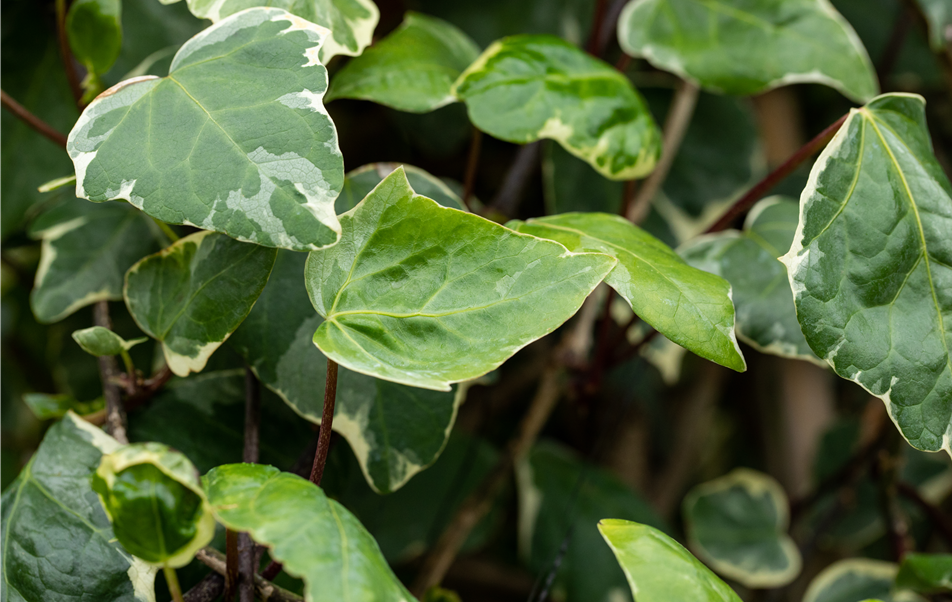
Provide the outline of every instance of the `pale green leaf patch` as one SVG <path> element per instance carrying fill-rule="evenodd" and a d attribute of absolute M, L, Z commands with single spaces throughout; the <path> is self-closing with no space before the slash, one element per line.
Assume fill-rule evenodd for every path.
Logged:
<path fill-rule="evenodd" d="M 828 0 L 754 0 L 740 4 L 721 0 L 633 0 L 626 5 L 618 19 L 618 39 L 623 51 L 632 56 L 643 57 L 656 67 L 676 74 L 709 90 L 734 95 L 752 95 L 787 84 L 809 82 L 831 86 L 857 102 L 869 101 L 878 91 L 875 72 L 865 49 L 852 27 L 833 7 Z"/>
<path fill-rule="evenodd" d="M 86 402 L 81 402 L 67 394 L 34 393 L 23 394 L 23 400 L 38 420 L 45 420 L 61 418 L 71 410 L 82 417 L 104 409 L 104 399 L 100 397 L 94 400 Z"/>
<path fill-rule="evenodd" d="M 913 590 L 925 594 L 931 594 L 952 591 L 952 554 L 935 554 L 913 553 L 905 556 L 902 561 L 896 579 L 897 587 Z"/>
<path fill-rule="evenodd" d="M 479 47 L 464 33 L 448 22 L 410 11 L 399 28 L 343 67 L 335 76 L 325 99 L 350 98 L 368 100 L 403 111 L 425 113 L 457 101 L 451 89 L 460 74 L 479 57 Z"/>
<path fill-rule="evenodd" d="M 305 278 L 311 302 L 325 320 L 314 334 L 314 343 L 329 358 L 354 371 L 413 386 L 448 391 L 451 384 L 476 378 L 493 370 L 521 348 L 548 333 L 569 319 L 617 261 L 601 253 L 572 253 L 558 243 L 518 233 L 477 216 L 442 206 L 413 192 L 402 169 L 397 169 L 381 182 L 360 204 L 340 217 L 344 235 L 337 246 L 308 255 Z"/>
<path fill-rule="evenodd" d="M 933 154 L 925 119 L 924 100 L 912 94 L 883 94 L 862 109 L 854 110 L 816 162 L 801 197 L 799 225 L 792 246 L 782 260 L 786 264 L 802 332 L 813 351 L 833 367 L 837 374 L 859 384 L 885 402 L 888 414 L 912 446 L 927 451 L 952 451 L 952 207 L 952 187 Z"/>
<path fill-rule="evenodd" d="M 332 207 L 343 183 L 343 162 L 334 125 L 321 103 L 328 76 L 318 56 L 328 30 L 277 8 L 252 8 L 223 19 L 186 42 L 176 54 L 167 78 L 147 76 L 128 80 L 104 92 L 86 108 L 68 137 L 68 150 L 76 171 L 76 195 L 96 202 L 122 198 L 163 222 L 191 225 L 261 245 L 307 251 L 335 244 L 341 231 Z"/>
<path fill-rule="evenodd" d="M 217 519 L 230 529 L 247 532 L 258 542 L 268 546 L 272 557 L 283 564 L 285 571 L 304 580 L 306 602 L 337 602 L 341 600 L 384 600 L 396 602 L 410 602 L 414 599 L 392 572 L 373 538 L 353 515 L 337 502 L 328 498 L 319 487 L 297 476 L 269 466 L 246 464 L 231 464 L 215 468 L 203 477 L 203 485 Z"/>
<path fill-rule="evenodd" d="M 545 138 L 554 139 L 571 153 L 586 161 L 605 177 L 615 180 L 628 180 L 642 177 L 652 171 L 660 154 L 660 133 L 643 99 L 626 77 L 609 65 L 588 55 L 577 47 L 555 36 L 539 35 L 517 35 L 495 42 L 454 83 L 453 93 L 466 103 L 470 118 L 477 127 L 495 137 L 512 142 L 526 143 Z"/>
<path fill-rule="evenodd" d="M 741 372 L 746 369 L 746 364 L 738 345 L 734 331 L 734 312 L 730 284 L 722 278 L 690 266 L 666 245 L 620 216 L 600 213 L 567 213 L 510 224 L 517 231 L 557 241 L 575 252 L 601 252 L 617 258 L 618 263 L 605 279 L 629 304 L 638 316 L 674 342 L 707 359 Z"/>
<path fill-rule="evenodd" d="M 104 89 L 100 77 L 112 67 L 119 55 L 122 43 L 122 31 L 121 18 L 122 8 L 120 0 L 77 0 L 71 3 L 65 19 L 65 30 L 73 55 L 87 70 L 87 75 L 82 84 L 85 91 L 83 102 L 87 102 Z"/>
<path fill-rule="evenodd" d="M 178 241 L 166 249 L 137 263 L 126 274 L 124 296 L 131 315 L 145 333 L 160 341 L 169 367 L 175 375 L 184 376 L 203 369 L 209 357 L 228 337 L 248 314 L 266 284 L 276 257 L 276 250 L 233 240 L 223 235 L 210 232 L 198 232 Z"/>
<path fill-rule="evenodd" d="M 720 478 L 702 484 L 689 491 L 682 505 L 689 545 L 696 554 L 717 572 L 751 588 L 769 589 L 784 586 L 793 581 L 800 572 L 802 561 L 797 545 L 787 534 L 789 523 L 788 500 L 781 486 L 769 476 L 749 469 L 739 468 Z"/>
<path fill-rule="evenodd" d="M 86 329 L 74 331 L 71 336 L 84 351 L 95 356 L 108 356 L 119 355 L 137 345 L 149 339 L 144 337 L 127 341 L 111 330 L 100 326 L 94 326 Z"/>
<path fill-rule="evenodd" d="M 946 0 L 916 0 L 922 9 L 928 23 L 930 44 L 933 50 L 938 53 L 943 51 L 949 43 L 952 43 L 952 5 Z"/>
<path fill-rule="evenodd" d="M 853 602 L 857 600 L 876 599 L 885 602 L 924 602 L 923 598 L 908 590 L 898 590 L 893 586 L 899 567 L 893 563 L 863 558 L 851 558 L 834 563 L 825 569 L 810 582 L 802 602 Z"/>
<path fill-rule="evenodd" d="M 49 181 L 41 185 L 37 188 L 37 191 L 43 193 L 50 192 L 64 187 L 70 185 L 75 185 L 76 177 L 74 175 L 57 178 Z"/>

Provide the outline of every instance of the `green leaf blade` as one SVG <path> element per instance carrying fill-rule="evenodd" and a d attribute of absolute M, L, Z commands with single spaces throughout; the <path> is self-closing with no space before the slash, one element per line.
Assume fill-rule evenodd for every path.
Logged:
<path fill-rule="evenodd" d="M 97 75 L 105 74 L 115 62 L 119 54 L 122 42 L 121 5 L 120 0 L 78 0 L 71 4 L 66 19 L 66 29 L 70 46 L 76 59 L 91 72 Z"/>
<path fill-rule="evenodd" d="M 933 594 L 943 592 L 952 591 L 952 555 L 946 554 L 935 554 L 914 553 L 904 556 L 896 578 L 896 587 L 913 590 L 925 594 Z"/>

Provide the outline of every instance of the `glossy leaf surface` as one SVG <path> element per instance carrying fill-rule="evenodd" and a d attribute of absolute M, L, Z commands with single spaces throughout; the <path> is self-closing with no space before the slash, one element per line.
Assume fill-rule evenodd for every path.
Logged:
<path fill-rule="evenodd" d="M 635 313 L 671 340 L 701 356 L 738 371 L 747 369 L 734 334 L 734 307 L 732 303 L 730 285 L 724 279 L 691 267 L 667 246 L 620 216 L 597 213 L 568 213 L 559 215 L 529 220 L 516 226 L 518 231 L 557 241 L 576 252 L 601 252 L 617 258 L 619 263 L 605 279 L 631 306 Z"/>
<path fill-rule="evenodd" d="M 215 522 L 201 489 L 197 470 L 184 455 L 158 443 L 142 443 L 124 446 L 103 457 L 92 479 L 92 488 L 98 495 L 111 522 L 117 539 L 127 551 L 150 563 L 178 568 L 189 563 L 199 549 L 207 545 L 214 535 Z"/>
<path fill-rule="evenodd" d="M 68 147 L 77 175 L 76 196 L 94 201 L 124 198 L 158 220 L 222 232 L 237 239 L 268 246 L 310 251 L 337 242 L 340 229 L 332 208 L 343 182 L 343 165 L 335 128 L 321 102 L 327 83 L 326 69 L 316 57 L 328 31 L 279 9 L 255 8 L 228 17 L 189 40 L 175 55 L 168 78 L 143 77 L 129 80 L 109 89 L 88 106 L 70 133 Z"/>
<path fill-rule="evenodd" d="M 433 201 L 414 194 L 401 168 L 384 179 L 357 207 L 340 217 L 344 232 L 340 245 L 310 254 L 306 268 L 306 282 L 311 301 L 325 320 L 314 334 L 314 342 L 325 355 L 352 370 L 391 381 L 434 390 L 449 390 L 452 383 L 472 379 L 491 371 L 524 346 L 557 328 L 577 311 L 584 299 L 614 266 L 615 260 L 603 254 L 572 254 L 559 244 L 516 233 L 472 214 L 441 207 Z"/>
<path fill-rule="evenodd" d="M 414 600 L 388 566 L 373 538 L 352 514 L 335 501 L 328 498 L 320 488 L 297 476 L 263 465 L 233 464 L 215 468 L 203 478 L 205 490 L 218 520 L 231 529 L 250 533 L 254 540 L 270 547 L 270 555 L 283 564 L 285 572 L 305 580 L 305 599 L 309 602 L 336 602 L 342 600 L 385 600 L 397 602 Z"/>
<path fill-rule="evenodd" d="M 216 233 L 200 232 L 181 239 L 166 249 L 139 262 L 127 272 L 124 294 L 129 311 L 144 332 L 162 342 L 165 358 L 171 370 L 179 376 L 201 371 L 209 357 L 234 330 L 248 314 L 267 281 L 276 257 L 276 250 L 237 241 Z"/>
<path fill-rule="evenodd" d="M 50 599 L 49 592 L 71 592 L 81 583 L 83 593 L 92 599 L 128 602 L 154 600 L 153 585 L 156 569 L 139 559 L 133 557 L 116 542 L 111 524 L 89 482 L 103 455 L 114 451 L 120 446 L 114 439 L 71 413 L 50 428 L 36 453 L 14 482 L 4 493 L 0 505 L 2 512 L 3 577 L 0 583 L 0 598 L 12 601 Z"/>
<path fill-rule="evenodd" d="M 621 180 L 643 177 L 653 169 L 660 153 L 660 133 L 643 99 L 626 77 L 607 64 L 591 57 L 575 46 L 555 36 L 516 35 L 494 43 L 463 73 L 454 85 L 454 93 L 466 103 L 471 120 L 477 127 L 495 137 L 517 143 L 526 143 L 545 138 L 556 140 L 568 151 L 586 161 L 607 178 Z"/>
<path fill-rule="evenodd" d="M 66 31 L 74 57 L 92 73 L 98 75 L 106 73 L 112 66 L 118 57 L 122 43 L 121 8 L 121 0 L 77 0 L 70 5 L 66 18 Z"/>
<path fill-rule="evenodd" d="M 799 226 L 790 250 L 782 259 L 787 266 L 802 331 L 813 351 L 832 366 L 838 375 L 854 381 L 885 401 L 889 415 L 912 446 L 928 451 L 952 450 L 952 214 L 952 187 L 932 153 L 922 97 L 892 93 L 880 97 L 862 109 L 854 111 L 814 165 L 807 188 L 803 191 Z"/>
<path fill-rule="evenodd" d="M 623 50 L 630 55 L 643 57 L 657 67 L 698 83 L 705 89 L 735 95 L 750 95 L 790 83 L 813 82 L 834 87 L 853 100 L 861 102 L 871 99 L 878 91 L 875 74 L 866 51 L 848 22 L 825 0 L 756 0 L 740 3 L 717 0 L 645 0 L 629 2 L 618 20 L 618 38 Z"/>
<path fill-rule="evenodd" d="M 761 200 L 750 212 L 743 232 L 731 230 L 698 238 L 679 249 L 679 253 L 690 265 L 725 278 L 731 284 L 736 313 L 736 325 L 738 337 L 764 353 L 819 362 L 804 338 L 798 322 L 786 268 L 777 258 L 788 250 L 793 239 L 798 224 L 799 206 L 795 201 L 778 197 Z"/>
<path fill-rule="evenodd" d="M 922 598 L 909 591 L 895 590 L 894 583 L 898 569 L 896 564 L 862 558 L 853 558 L 834 563 L 826 568 L 809 584 L 802 602 L 854 602 L 859 600 L 876 599 L 885 602 L 925 602 Z"/>
<path fill-rule="evenodd" d="M 362 166 L 347 173 L 343 189 L 336 202 L 336 210 L 338 214 L 351 210 L 362 200 L 385 178 L 401 165 L 396 163 L 381 162 Z M 436 201 L 440 206 L 463 210 L 467 209 L 461 198 L 445 182 L 422 169 L 411 165 L 402 165 L 408 182 L 415 193 Z"/>
<path fill-rule="evenodd" d="M 357 458 L 369 484 L 379 493 L 389 493 L 399 488 L 415 474 L 433 462 L 444 447 L 464 393 L 457 384 L 451 392 L 433 391 L 401 385 L 340 368 L 333 428 L 347 439 Z M 303 278 L 306 256 L 283 250 L 279 255 L 269 282 L 249 316 L 230 339 L 230 345 L 238 351 L 263 383 L 274 391 L 302 416 L 319 425 L 322 416 L 323 396 L 315 393 L 324 390 L 326 374 L 326 359 L 313 343 L 313 335 L 323 322 L 310 303 L 304 285 Z"/>
<path fill-rule="evenodd" d="M 637 602 L 668 602 L 672 600 L 690 600 L 704 602 L 740 602 L 740 598 L 722 581 L 678 543 L 653 527 L 619 519 L 603 519 L 597 526 L 625 573 L 632 591 L 637 597 Z"/>
<path fill-rule="evenodd" d="M 934 554 L 912 553 L 904 557 L 896 578 L 897 587 L 913 590 L 925 594 L 931 594 L 952 591 L 952 554 Z"/>
<path fill-rule="evenodd" d="M 793 581 L 800 572 L 802 560 L 796 545 L 787 533 L 789 522 L 788 500 L 781 486 L 769 476 L 749 469 L 736 469 L 729 474 L 698 486 L 689 492 L 683 503 L 684 520 L 690 547 L 709 565 L 721 574 L 751 588 L 763 589 L 781 587 Z"/>
<path fill-rule="evenodd" d="M 81 330 L 74 331 L 71 336 L 83 350 L 95 356 L 107 356 L 118 355 L 147 340 L 147 338 L 140 338 L 127 341 L 108 328 L 95 326 Z"/>
<path fill-rule="evenodd" d="M 328 101 L 339 98 L 354 98 L 372 101 L 403 111 L 421 113 L 428 112 L 457 100 L 450 89 L 459 76 L 479 55 L 479 48 L 459 29 L 443 20 L 409 11 L 403 23 L 399 28 L 343 67 L 334 77 L 326 97 Z"/>

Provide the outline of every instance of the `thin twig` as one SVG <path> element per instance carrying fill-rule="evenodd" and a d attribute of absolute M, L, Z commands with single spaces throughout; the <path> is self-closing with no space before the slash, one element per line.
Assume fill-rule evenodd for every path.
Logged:
<path fill-rule="evenodd" d="M 58 44 L 68 83 L 77 107 L 80 111 L 84 108 L 82 102 L 83 92 L 68 40 L 65 24 L 67 8 L 66 4 L 66 0 L 55 0 L 57 34 Z"/>
<path fill-rule="evenodd" d="M 521 202 L 526 184 L 537 166 L 541 147 L 541 141 L 537 141 L 522 146 L 518 151 L 512 163 L 496 196 L 487 208 L 508 217 L 514 217 Z"/>
<path fill-rule="evenodd" d="M 30 127 L 51 141 L 65 149 L 67 145 L 67 137 L 39 118 L 11 97 L 4 91 L 0 90 L 0 102 L 2 102 L 2 106 Z"/>
<path fill-rule="evenodd" d="M 212 602 L 217 599 L 222 595 L 224 588 L 224 578 L 217 573 L 211 572 L 183 595 L 184 602 Z M 226 597 L 225 600 L 230 600 Z"/>
<path fill-rule="evenodd" d="M 599 58 L 601 53 L 600 41 L 602 28 L 606 25 L 605 20 L 605 16 L 608 9 L 608 5 L 607 0 L 597 0 L 592 20 L 591 28 L 587 39 L 586 50 L 592 56 Z"/>
<path fill-rule="evenodd" d="M 259 436 L 260 426 L 260 383 L 249 366 L 245 368 L 245 391 L 246 395 L 243 456 L 243 463 L 258 463 L 260 442 Z M 240 602 L 253 602 L 255 594 L 254 587 L 254 578 L 256 571 L 256 545 L 248 533 L 239 533 L 236 548 L 238 559 L 240 577 L 238 587 Z"/>
<path fill-rule="evenodd" d="M 948 514 L 922 497 L 916 488 L 912 485 L 908 483 L 899 481 L 896 485 L 899 494 L 915 503 L 926 515 L 945 540 L 948 547 L 952 550 L 952 521 L 950 521 Z"/>
<path fill-rule="evenodd" d="M 909 549 L 908 540 L 908 526 L 898 502 L 897 485 L 900 461 L 898 457 L 901 439 L 897 429 L 888 429 L 889 434 L 886 448 L 880 450 L 876 461 L 873 465 L 875 475 L 879 482 L 879 496 L 882 515 L 891 549 L 894 562 L 900 563 Z"/>
<path fill-rule="evenodd" d="M 338 369 L 338 364 L 328 357 L 324 402 L 318 444 L 310 476 L 310 481 L 317 485 L 320 485 L 328 454 L 331 440 L 333 418 L 336 396 Z"/>
<path fill-rule="evenodd" d="M 698 85 L 683 79 L 675 93 L 665 121 L 661 157 L 656 167 L 641 186 L 633 202 L 628 205 L 626 217 L 634 223 L 640 223 L 647 214 L 651 202 L 663 184 L 674 161 L 694 113 L 699 93 Z"/>
<path fill-rule="evenodd" d="M 881 55 L 876 69 L 880 87 L 885 92 L 888 88 L 889 78 L 895 66 L 906 39 L 915 14 L 910 6 L 903 4 L 900 8 L 900 13 L 894 24 L 893 29 L 885 49 Z"/>
<path fill-rule="evenodd" d="M 126 419 L 125 410 L 122 403 L 122 396 L 120 388 L 115 382 L 120 372 L 114 356 L 100 356 L 98 360 L 100 376 L 102 380 L 106 411 L 106 428 L 108 433 L 122 444 L 129 444 L 126 429 Z M 108 301 L 98 301 L 94 306 L 94 324 L 112 330 L 112 324 L 109 312 Z"/>
<path fill-rule="evenodd" d="M 471 211 L 470 200 L 473 194 L 481 147 L 482 136 L 482 132 L 474 126 L 472 132 L 471 142 L 469 150 L 465 175 L 464 182 L 463 202 L 465 207 Z"/>
<path fill-rule="evenodd" d="M 230 529 L 226 529 L 226 567 L 223 599 L 229 602 L 233 601 L 238 585 L 240 577 L 239 568 L 238 537 L 238 533 Z"/>
<path fill-rule="evenodd" d="M 274 584 L 260 576 L 255 575 L 255 588 L 257 596 L 261 599 L 270 602 L 304 602 L 302 598 Z M 219 574 L 224 575 L 226 571 L 226 564 L 225 555 L 213 548 L 205 547 L 197 552 L 195 558 Z"/>

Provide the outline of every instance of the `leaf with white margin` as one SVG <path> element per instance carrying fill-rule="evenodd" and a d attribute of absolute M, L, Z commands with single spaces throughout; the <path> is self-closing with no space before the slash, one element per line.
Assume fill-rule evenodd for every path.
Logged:
<path fill-rule="evenodd" d="M 702 484 L 692 489 L 685 498 L 682 505 L 686 531 L 690 548 L 715 571 L 750 588 L 765 589 L 781 587 L 793 581 L 801 571 L 802 561 L 798 548 L 787 532 L 789 525 L 789 503 L 782 486 L 766 474 L 743 468 L 739 468 L 724 476 Z"/>
<path fill-rule="evenodd" d="M 228 528 L 249 533 L 255 541 L 268 546 L 270 555 L 282 564 L 287 574 L 304 579 L 305 585 L 305 601 L 310 602 L 337 602 L 341 600 L 374 600 L 404 602 L 415 600 L 394 575 L 373 538 L 353 515 L 337 502 L 328 498 L 320 488 L 305 479 L 269 466 L 250 464 L 231 464 L 215 468 L 203 477 L 203 485 L 217 519 Z"/>
<path fill-rule="evenodd" d="M 232 15 L 196 35 L 177 51 L 167 78 L 143 77 L 125 81 L 103 93 L 87 107 L 69 135 L 67 147 L 77 175 L 76 196 L 96 202 L 122 198 L 159 220 L 221 232 L 238 240 L 308 252 L 337 242 L 340 228 L 332 207 L 343 183 L 343 161 L 338 145 L 336 129 L 321 102 L 328 76 L 317 55 L 328 31 L 280 9 L 254 8 Z"/>
<path fill-rule="evenodd" d="M 769 197 L 758 202 L 749 213 L 742 232 L 730 230 L 699 237 L 679 248 L 679 254 L 692 266 L 725 278 L 731 284 L 736 314 L 736 326 L 738 337 L 761 352 L 791 358 L 802 359 L 824 365 L 811 350 L 800 329 L 785 266 L 777 258 L 788 250 L 793 239 L 798 222 L 799 206 L 795 201 L 781 197 Z"/>
<path fill-rule="evenodd" d="M 377 493 L 390 493 L 400 488 L 413 476 L 433 463 L 442 452 L 465 394 L 465 385 L 454 385 L 452 392 L 430 391 L 377 379 L 341 367 L 339 372 L 333 429 L 341 434 L 351 446 L 368 483 Z M 309 301 L 303 278 L 306 256 L 288 251 L 280 251 L 268 283 L 251 312 L 229 341 L 265 385 L 276 393 L 301 416 L 313 423 L 321 424 L 323 397 L 314 393 L 325 389 L 326 359 L 312 342 L 313 334 L 323 322 Z"/>
<path fill-rule="evenodd" d="M 885 602 L 925 602 L 923 598 L 907 590 L 895 590 L 894 583 L 899 567 L 893 563 L 863 558 L 852 558 L 839 561 L 829 566 L 813 579 L 804 595 L 803 602 L 855 602 L 859 600 L 876 599 Z"/>
<path fill-rule="evenodd" d="M 277 254 L 277 250 L 236 241 L 223 235 L 205 231 L 181 239 L 168 248 L 137 263 L 126 274 L 124 296 L 130 313 L 142 331 L 161 342 L 166 362 L 173 373 L 183 377 L 203 369 L 209 357 L 240 324 L 248 314 L 266 284 Z"/>
<path fill-rule="evenodd" d="M 839 376 L 854 381 L 884 401 L 890 417 L 911 445 L 926 452 L 944 450 L 952 455 L 952 212 L 952 187 L 933 154 L 925 118 L 924 99 L 915 95 L 887 94 L 854 111 L 816 161 L 801 197 L 799 226 L 790 250 L 781 260 L 786 264 L 802 331 L 812 350 L 831 365 Z"/>
<path fill-rule="evenodd" d="M 628 180 L 642 177 L 652 171 L 660 154 L 660 132 L 644 100 L 627 78 L 609 65 L 590 56 L 572 44 L 554 36 L 542 35 L 517 35 L 495 42 L 462 74 L 453 86 L 453 93 L 466 103 L 470 118 L 476 127 L 495 137 L 515 143 L 526 143 L 545 138 L 556 140 L 567 150 L 587 162 L 605 177 L 615 180 Z"/>
<path fill-rule="evenodd" d="M 378 162 L 359 167 L 347 173 L 343 189 L 336 202 L 335 208 L 338 214 L 351 210 L 364 198 L 385 178 L 402 164 L 387 162 Z M 461 198 L 444 181 L 417 167 L 403 164 L 403 169 L 410 185 L 416 193 L 431 199 L 442 206 L 466 211 L 467 209 Z"/>
<path fill-rule="evenodd" d="M 40 260 L 30 298 L 30 305 L 39 323 L 49 323 L 59 321 L 81 308 L 101 300 L 121 300 L 123 280 L 126 270 L 143 257 L 160 249 L 160 241 L 165 239 L 148 217 L 126 203 L 106 203 L 98 205 L 72 200 L 41 215 L 31 226 L 30 236 L 42 240 Z"/>
<path fill-rule="evenodd" d="M 855 101 L 869 101 L 878 91 L 876 76 L 867 52 L 852 27 L 833 7 L 828 0 L 753 0 L 741 3 L 718 0 L 633 0 L 626 5 L 618 19 L 618 41 L 625 53 L 646 59 L 657 68 L 674 73 L 708 90 L 733 95 L 751 95 L 792 83 L 811 82 L 831 86 Z"/>
<path fill-rule="evenodd" d="M 2 495 L 2 580 L 0 584 L 0 599 L 12 601 L 29 600 L 49 600 L 51 592 L 75 592 L 79 583 L 88 599 L 128 602 L 155 602 L 153 584 L 157 569 L 126 552 L 114 538 L 112 526 L 90 484 L 90 478 L 99 465 L 102 456 L 118 449 L 120 444 L 97 428 L 84 421 L 71 412 L 47 431 L 39 448 L 14 482 Z"/>
<path fill-rule="evenodd" d="M 452 85 L 464 70 L 476 60 L 480 52 L 479 47 L 462 31 L 447 21 L 409 11 L 400 27 L 338 71 L 331 82 L 326 99 L 349 98 L 368 100 L 403 111 L 419 113 L 429 112 L 458 100 L 451 92 Z"/>
<path fill-rule="evenodd" d="M 321 62 L 325 64 L 335 55 L 359 56 L 371 42 L 374 30 L 379 20 L 379 11 L 373 0 L 186 0 L 190 11 L 197 16 L 216 22 L 233 14 L 249 8 L 265 6 L 284 10 L 330 30 L 331 34 L 320 51 Z"/>
<path fill-rule="evenodd" d="M 637 598 L 637 602 L 669 602 L 675 600 L 701 602 L 742 602 L 738 595 L 681 545 L 671 538 L 653 527 L 619 519 L 602 519 L 598 525 L 601 534 L 612 550 L 625 573 L 632 591 Z"/>
<path fill-rule="evenodd" d="M 734 310 L 729 283 L 720 277 L 692 267 L 683 261 L 675 252 L 646 232 L 620 216 L 601 213 L 566 213 L 509 224 L 519 232 L 557 241 L 573 252 L 601 252 L 617 258 L 618 264 L 604 280 L 627 301 L 638 316 L 672 341 L 705 358 L 740 372 L 746 371 L 746 363 L 738 346 L 734 330 Z"/>
<path fill-rule="evenodd" d="M 309 254 L 304 278 L 312 304 L 325 319 L 314 335 L 314 342 L 327 357 L 354 371 L 412 386 L 447 391 L 451 384 L 476 378 L 492 371 L 523 347 L 556 329 L 576 312 L 586 298 L 616 264 L 615 259 L 599 253 L 572 253 L 558 243 L 520 234 L 478 216 L 440 205 L 413 192 L 402 167 L 387 176 L 357 207 L 340 216 L 343 232 L 339 245 Z"/>

